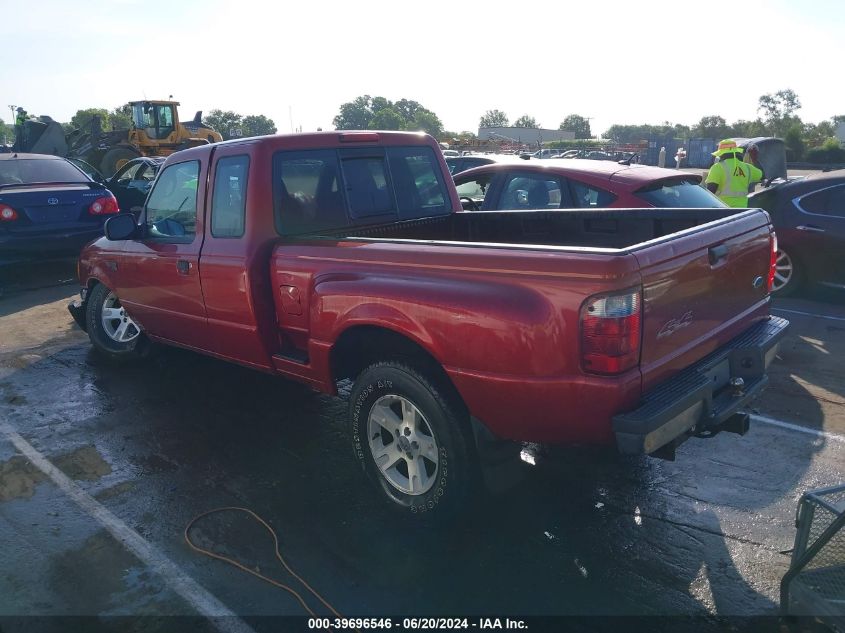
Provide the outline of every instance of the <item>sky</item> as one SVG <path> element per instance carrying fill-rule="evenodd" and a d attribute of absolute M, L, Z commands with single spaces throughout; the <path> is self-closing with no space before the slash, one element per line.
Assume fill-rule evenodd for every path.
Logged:
<path fill-rule="evenodd" d="M 718 114 L 731 121 L 756 118 L 758 96 L 791 87 L 804 105 L 798 114 L 804 121 L 818 122 L 845 112 L 845 85 L 840 76 L 845 53 L 845 3 L 840 0 L 738 0 L 731 2 L 616 0 L 565 1 L 379 0 L 272 2 L 205 0 L 41 0 L 31 7 L 19 0 L 0 0 L 4 45 L 0 60 L 0 119 L 10 122 L 9 105 L 22 105 L 31 114 L 46 114 L 67 122 L 79 108 L 113 108 L 131 100 L 175 97 L 183 119 L 191 119 L 196 110 L 229 109 L 245 115 L 262 113 L 274 120 L 279 131 L 330 129 L 341 104 L 364 94 L 415 100 L 436 113 L 449 131 L 476 130 L 480 116 L 488 109 L 500 108 L 513 120 L 526 113 L 544 127 L 556 128 L 569 113 L 589 117 L 594 134 L 612 125 L 668 122 L 692 125 L 705 116 Z"/>

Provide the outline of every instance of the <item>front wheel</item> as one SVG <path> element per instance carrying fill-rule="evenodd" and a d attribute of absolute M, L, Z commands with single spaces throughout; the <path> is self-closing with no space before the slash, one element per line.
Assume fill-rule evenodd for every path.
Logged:
<path fill-rule="evenodd" d="M 396 509 L 418 516 L 431 513 L 441 519 L 457 513 L 469 495 L 476 461 L 471 450 L 467 423 L 449 391 L 441 382 L 410 366 L 396 362 L 382 362 L 369 366 L 355 381 L 350 400 L 350 434 L 355 454 L 365 472 L 376 485 L 381 497 Z"/>
<path fill-rule="evenodd" d="M 139 327 L 126 312 L 115 293 L 102 284 L 98 284 L 91 291 L 87 300 L 86 315 L 87 329 L 91 343 L 97 351 L 113 359 L 127 359 L 138 356 L 142 350 L 140 344 L 143 336 Z"/>

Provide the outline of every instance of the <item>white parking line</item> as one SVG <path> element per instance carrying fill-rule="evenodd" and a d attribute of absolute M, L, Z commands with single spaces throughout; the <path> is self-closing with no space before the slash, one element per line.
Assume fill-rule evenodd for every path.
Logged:
<path fill-rule="evenodd" d="M 845 442 L 845 436 L 825 431 L 814 429 L 764 416 L 757 414 L 752 414 L 751 419 L 757 422 L 763 423 L 793 431 L 824 438 L 832 441 L 841 442 Z"/>
<path fill-rule="evenodd" d="M 835 316 L 818 314 L 795 310 L 784 309 L 780 308 L 773 307 L 772 310 L 774 312 L 780 312 L 784 313 L 801 315 L 806 316 L 831 320 L 841 321 L 845 321 L 845 317 L 841 317 Z"/>
<path fill-rule="evenodd" d="M 170 589 L 180 596 L 201 615 L 207 618 L 220 633 L 254 633 L 253 629 L 151 544 L 88 494 L 56 467 L 21 436 L 6 424 L 0 424 L 0 432 L 22 454 L 85 512 L 103 526 L 114 538 L 163 579 Z"/>

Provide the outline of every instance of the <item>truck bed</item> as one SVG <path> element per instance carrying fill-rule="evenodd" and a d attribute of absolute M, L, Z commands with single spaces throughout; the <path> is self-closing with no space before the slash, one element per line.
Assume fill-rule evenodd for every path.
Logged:
<path fill-rule="evenodd" d="M 468 212 L 368 227 L 354 227 L 330 235 L 336 238 L 432 241 L 509 245 L 552 246 L 572 248 L 626 251 L 638 245 L 686 231 L 733 216 L 742 216 L 733 209 L 709 208 L 705 209 L 620 209 L 533 211 L 500 211 Z"/>

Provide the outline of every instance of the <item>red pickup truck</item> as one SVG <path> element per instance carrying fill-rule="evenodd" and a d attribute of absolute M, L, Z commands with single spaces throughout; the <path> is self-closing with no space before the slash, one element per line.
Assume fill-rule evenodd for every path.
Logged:
<path fill-rule="evenodd" d="M 674 447 L 691 436 L 706 437 L 723 430 L 745 433 L 748 422 L 741 409 L 766 386 L 766 370 L 789 323 L 768 315 L 776 242 L 767 213 L 758 210 L 710 209 L 602 209 L 464 212 L 437 143 L 424 134 L 381 132 L 330 132 L 244 139 L 180 151 L 168 157 L 141 212 L 117 214 L 105 224 L 106 236 L 85 247 L 78 264 L 83 297 L 69 308 L 98 351 L 117 358 L 142 355 L 152 342 L 175 345 L 299 381 L 332 395 L 351 381 L 349 432 L 354 453 L 388 502 L 409 512 L 444 514 L 458 510 L 477 475 L 518 442 L 617 446 L 620 452 L 674 457 Z"/>

